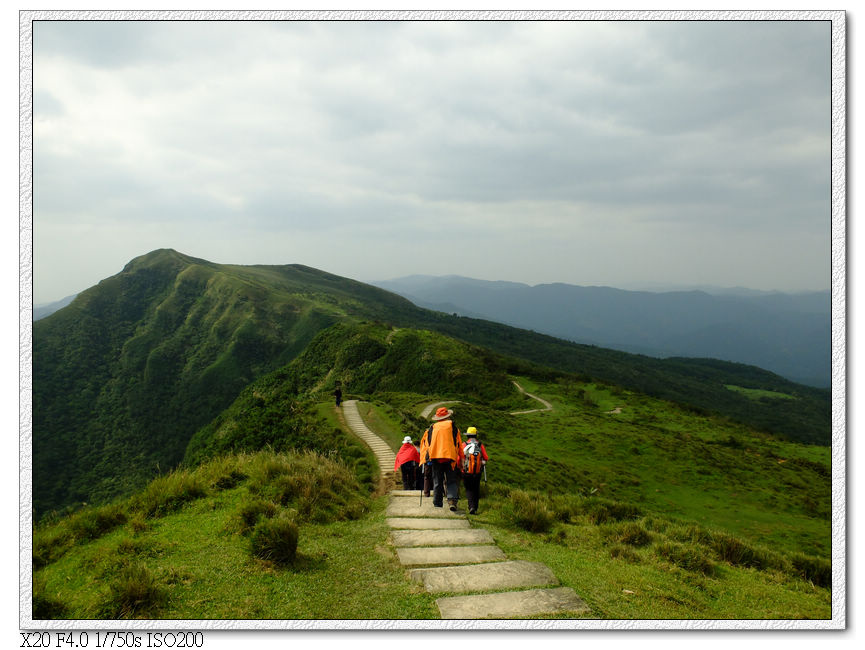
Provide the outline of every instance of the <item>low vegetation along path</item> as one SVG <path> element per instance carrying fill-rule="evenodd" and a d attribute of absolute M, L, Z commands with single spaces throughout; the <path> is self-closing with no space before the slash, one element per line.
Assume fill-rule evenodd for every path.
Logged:
<path fill-rule="evenodd" d="M 452 594 L 436 599 L 442 619 L 519 618 L 565 613 L 586 613 L 589 607 L 570 588 L 560 587 L 557 578 L 545 564 L 525 561 L 509 561 L 487 530 L 472 527 L 461 509 L 453 512 L 446 508 L 434 508 L 430 498 L 421 500 L 421 491 L 390 490 L 386 521 L 392 530 L 391 538 L 400 562 L 408 570 L 409 578 L 421 584 L 429 593 Z M 373 449 L 384 475 L 391 474 L 390 485 L 396 484 L 392 469 L 395 461 L 394 454 L 381 439 L 365 425 L 358 412 L 356 399 L 343 402 L 343 413 L 351 429 Z"/>

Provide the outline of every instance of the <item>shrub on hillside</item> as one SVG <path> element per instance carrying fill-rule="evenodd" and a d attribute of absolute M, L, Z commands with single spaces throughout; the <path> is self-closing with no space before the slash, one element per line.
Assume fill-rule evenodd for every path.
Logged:
<path fill-rule="evenodd" d="M 285 515 L 271 519 L 262 519 L 255 525 L 250 538 L 250 551 L 256 557 L 267 560 L 279 565 L 286 565 L 291 563 L 295 560 L 298 541 L 298 528 L 296 523 Z"/>

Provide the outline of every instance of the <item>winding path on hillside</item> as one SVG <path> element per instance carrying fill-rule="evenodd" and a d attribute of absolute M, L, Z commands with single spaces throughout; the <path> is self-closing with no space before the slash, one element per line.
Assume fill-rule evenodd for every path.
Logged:
<path fill-rule="evenodd" d="M 589 608 L 571 588 L 561 587 L 553 572 L 543 563 L 507 559 L 487 530 L 472 527 L 461 508 L 453 512 L 446 508 L 435 508 L 430 498 L 421 499 L 421 491 L 391 489 L 387 511 L 387 522 L 391 530 L 391 541 L 401 565 L 407 569 L 409 578 L 418 583 L 429 593 L 448 594 L 435 600 L 442 619 L 522 618 L 567 613 L 575 615 L 589 613 Z M 357 400 L 346 400 L 341 408 L 350 429 L 370 446 L 378 460 L 383 478 L 393 486 L 397 483 L 393 470 L 395 456 L 382 439 L 369 429 L 360 417 Z"/>
<path fill-rule="evenodd" d="M 550 411 L 554 409 L 551 403 L 545 400 L 527 392 L 517 381 L 512 380 L 512 382 L 520 392 L 528 397 L 537 401 L 543 404 L 544 408 L 519 411 L 510 413 L 510 415 L 520 415 L 538 412 Z M 453 404 L 464 403 L 458 400 L 453 400 L 429 404 L 424 407 L 419 415 L 424 418 L 429 418 L 434 410 L 439 407 Z"/>
<path fill-rule="evenodd" d="M 543 404 L 545 408 L 520 411 L 516 412 L 511 412 L 510 415 L 519 415 L 537 412 L 548 411 L 553 410 L 552 404 L 545 400 L 527 392 L 525 390 L 519 383 L 514 380 L 511 381 L 521 393 Z"/>
<path fill-rule="evenodd" d="M 420 412 L 420 416 L 424 418 L 429 418 L 434 410 L 442 406 L 461 403 L 465 403 L 458 400 L 452 400 L 450 401 L 446 401 L 434 403 L 428 405 Z"/>

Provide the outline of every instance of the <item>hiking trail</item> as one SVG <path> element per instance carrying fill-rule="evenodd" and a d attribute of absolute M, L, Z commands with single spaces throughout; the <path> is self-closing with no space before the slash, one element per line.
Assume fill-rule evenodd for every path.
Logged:
<path fill-rule="evenodd" d="M 544 405 L 544 408 L 519 411 L 510 413 L 510 415 L 520 415 L 538 412 L 550 411 L 554 409 L 551 403 L 545 400 L 527 392 L 517 381 L 512 380 L 512 382 L 520 392 L 528 397 L 537 401 Z M 420 412 L 420 416 L 424 418 L 429 418 L 433 411 L 439 407 L 453 404 L 464 403 L 458 400 L 445 401 L 429 404 Z"/>
<path fill-rule="evenodd" d="M 547 411 L 551 411 L 553 408 L 551 403 L 532 394 L 526 392 L 524 388 L 519 383 L 512 379 L 512 382 L 520 392 L 544 405 L 544 409 L 534 409 L 515 412 L 511 412 L 510 415 L 519 415 L 537 412 Z"/>
<path fill-rule="evenodd" d="M 421 584 L 430 593 L 450 594 L 435 600 L 442 619 L 476 619 L 521 618 L 562 613 L 585 614 L 590 610 L 571 588 L 563 587 L 549 568 L 542 563 L 508 559 L 496 544 L 489 531 L 471 526 L 462 507 L 453 513 L 448 507 L 434 508 L 431 497 L 421 500 L 421 491 L 391 489 L 386 515 L 392 541 L 399 561 L 407 570 L 410 579 Z M 343 413 L 351 429 L 371 447 L 378 460 L 383 478 L 391 485 L 397 484 L 394 471 L 395 454 L 363 421 L 359 413 L 356 400 L 348 400 L 343 403 Z M 437 404 L 424 409 L 429 414 Z"/>

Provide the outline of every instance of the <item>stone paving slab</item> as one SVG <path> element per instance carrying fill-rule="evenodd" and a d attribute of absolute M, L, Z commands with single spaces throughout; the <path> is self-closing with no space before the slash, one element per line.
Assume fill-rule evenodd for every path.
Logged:
<path fill-rule="evenodd" d="M 391 533 L 394 545 L 398 547 L 420 547 L 453 546 L 484 544 L 491 545 L 496 543 L 488 531 L 484 529 L 463 529 L 461 530 L 407 530 L 395 531 Z"/>
<path fill-rule="evenodd" d="M 424 585 L 427 592 L 434 593 L 462 593 L 531 587 L 554 586 L 560 584 L 552 572 L 545 564 L 526 561 L 507 561 L 502 562 L 464 566 L 448 566 L 436 568 L 414 569 L 409 571 L 410 578 Z"/>
<path fill-rule="evenodd" d="M 443 507 L 439 508 L 433 507 L 431 499 L 424 499 L 423 506 L 419 505 L 419 499 L 411 498 L 392 498 L 387 507 L 386 514 L 389 517 L 412 517 L 461 518 L 465 516 L 465 512 L 459 508 L 456 512 L 450 511 L 446 503 Z"/>
<path fill-rule="evenodd" d="M 589 612 L 589 607 L 569 588 L 554 588 L 502 593 L 451 597 L 436 599 L 442 619 L 525 618 L 531 616 L 568 612 L 576 614 Z"/>
<path fill-rule="evenodd" d="M 402 496 L 419 498 L 421 494 L 421 490 L 407 490 L 398 489 L 390 491 L 391 496 Z"/>
<path fill-rule="evenodd" d="M 499 547 L 495 546 L 463 546 L 465 547 L 397 548 L 396 552 L 401 564 L 405 566 L 423 566 L 472 564 L 504 560 L 506 557 Z"/>
<path fill-rule="evenodd" d="M 467 520 L 460 518 L 412 518 L 390 518 L 386 520 L 389 527 L 395 529 L 429 530 L 434 529 L 445 529 L 449 530 L 470 528 L 470 524 Z"/>

